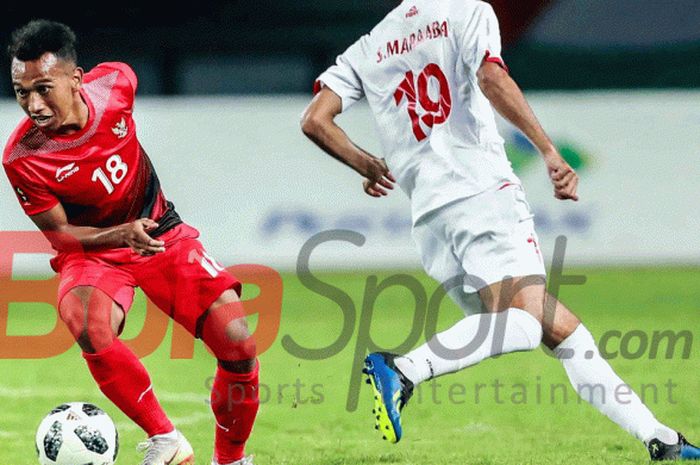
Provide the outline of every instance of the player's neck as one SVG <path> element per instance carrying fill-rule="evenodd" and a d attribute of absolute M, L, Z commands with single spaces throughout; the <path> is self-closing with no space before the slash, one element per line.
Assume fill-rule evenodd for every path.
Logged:
<path fill-rule="evenodd" d="M 55 134 L 61 136 L 71 135 L 82 130 L 87 124 L 89 120 L 89 108 L 87 104 L 80 93 L 77 93 L 72 108 L 71 112 L 69 115 Z"/>

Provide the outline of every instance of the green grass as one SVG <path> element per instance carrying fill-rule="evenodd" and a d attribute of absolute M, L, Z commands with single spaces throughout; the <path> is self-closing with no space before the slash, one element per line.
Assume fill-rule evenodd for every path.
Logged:
<path fill-rule="evenodd" d="M 261 356 L 262 405 L 249 447 L 259 465 L 424 464 L 428 465 L 483 464 L 648 464 L 645 448 L 585 403 L 579 405 L 559 363 L 541 350 L 499 357 L 461 372 L 438 379 L 441 387 L 424 386 L 408 406 L 404 416 L 404 439 L 397 446 L 384 443 L 373 428 L 369 390 L 362 384 L 356 411 L 346 410 L 355 351 L 366 281 L 372 272 L 319 275 L 351 296 L 358 315 L 351 341 L 337 354 L 321 360 L 303 360 L 287 352 L 281 343 L 285 335 L 309 349 L 328 346 L 340 336 L 344 321 L 337 305 L 303 287 L 294 275 L 285 275 L 281 330 L 273 347 Z M 611 329 L 627 332 L 638 329 L 651 337 L 655 330 L 696 331 L 700 324 L 700 269 L 614 269 L 606 270 L 567 270 L 588 277 L 586 285 L 563 287 L 561 298 L 584 320 L 596 338 Z M 75 346 L 66 353 L 46 360 L 0 360 L 0 464 L 21 465 L 35 464 L 33 437 L 37 424 L 48 410 L 59 403 L 79 400 L 93 402 L 107 410 L 120 430 L 122 447 L 117 464 L 140 463 L 134 447 L 144 435 L 98 392 Z M 144 360 L 166 411 L 192 442 L 200 464 L 209 464 L 214 430 L 207 399 L 214 362 L 198 341 L 193 359 L 170 360 L 170 338 Z M 662 421 L 682 431 L 691 439 L 700 439 L 700 416 L 696 415 L 700 390 L 700 341 L 694 341 L 689 359 L 681 359 L 680 348 L 673 359 L 650 359 L 647 352 L 636 361 L 617 357 L 610 363 L 635 390 L 653 382 L 660 388 L 656 400 L 647 386 L 647 402 Z M 406 290 L 391 288 L 377 299 L 369 333 L 371 339 L 388 347 L 399 345 L 411 331 L 413 300 Z M 35 334 L 51 330 L 55 317 L 47 305 L 17 305 L 10 308 L 10 334 Z M 143 301 L 139 300 L 130 315 L 125 337 L 136 336 L 143 321 Z M 459 311 L 446 299 L 438 328 L 446 328 L 460 316 Z M 549 391 L 551 384 L 566 384 L 569 402 L 563 402 L 561 388 L 552 403 Z M 420 272 L 411 272 L 431 295 L 436 285 Z M 670 402 L 665 384 L 671 380 L 675 385 Z M 493 384 L 497 379 L 503 385 L 496 400 Z M 619 349 L 619 339 L 611 339 L 610 349 Z M 630 351 L 638 348 L 639 338 L 631 340 Z M 485 384 L 476 403 L 477 383 Z M 391 274 L 380 272 L 380 281 Z"/>

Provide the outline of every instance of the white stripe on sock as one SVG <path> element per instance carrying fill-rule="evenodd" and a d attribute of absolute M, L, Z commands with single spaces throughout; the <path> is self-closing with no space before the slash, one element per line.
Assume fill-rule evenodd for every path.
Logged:
<path fill-rule="evenodd" d="M 151 391 L 153 387 L 152 383 L 139 397 L 137 401 L 137 403 L 140 403 L 145 395 L 150 391 Z"/>

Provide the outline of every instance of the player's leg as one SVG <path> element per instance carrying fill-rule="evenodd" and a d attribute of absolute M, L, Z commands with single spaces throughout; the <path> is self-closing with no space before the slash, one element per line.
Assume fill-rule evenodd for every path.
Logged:
<path fill-rule="evenodd" d="M 673 429 L 659 422 L 637 395 L 617 374 L 610 365 L 601 355 L 592 335 L 580 320 L 562 303 L 549 295 L 545 306 L 547 314 L 544 319 L 544 344 L 551 349 L 562 364 L 574 389 L 580 396 L 626 431 L 646 444 L 653 459 L 700 458 L 700 450 L 688 443 Z M 626 386 L 624 401 L 620 401 L 616 394 L 620 388 Z M 595 385 L 596 389 L 581 389 Z M 581 394 L 587 392 L 587 396 Z"/>
<path fill-rule="evenodd" d="M 59 309 L 61 317 L 83 350 L 83 356 L 93 377 L 104 394 L 109 399 L 150 436 L 173 432 L 173 426 L 162 409 L 152 389 L 150 378 L 144 366 L 130 349 L 119 340 L 117 336 L 124 319 L 124 312 L 121 306 L 102 290 L 91 286 L 78 286 L 65 293 L 60 302 Z"/>
<path fill-rule="evenodd" d="M 85 354 L 93 354 L 103 351 L 113 343 L 125 318 L 124 310 L 105 293 L 99 289 L 91 286 L 78 286 L 73 288 L 64 295 L 59 304 L 59 314 L 61 319 L 67 327 Z"/>
<path fill-rule="evenodd" d="M 403 356 L 399 357 L 384 353 L 374 353 L 367 356 L 365 372 L 375 392 L 375 407 L 376 425 L 390 442 L 397 442 L 401 437 L 400 413 L 410 397 L 414 386 L 427 380 L 464 369 L 493 356 L 521 351 L 529 351 L 539 347 L 542 336 L 541 320 L 543 306 L 544 288 L 540 276 L 509 280 L 506 285 L 497 283 L 482 290 L 482 300 L 487 301 L 488 312 L 467 316 L 448 329 L 434 336 L 431 340 Z M 492 296 L 503 292 L 514 292 L 515 296 L 507 300 L 506 306 L 502 308 L 491 301 Z M 519 286 L 518 291 L 506 290 L 514 286 Z M 528 284 L 538 280 L 540 284 Z"/>
<path fill-rule="evenodd" d="M 245 444 L 251 432 L 258 408 L 258 363 L 256 359 L 255 346 L 249 334 L 239 298 L 241 284 L 209 255 L 197 239 L 183 239 L 171 245 L 166 244 L 166 252 L 143 259 L 141 264 L 132 268 L 138 284 L 152 301 L 197 338 L 201 338 L 217 358 L 217 368 L 211 398 L 211 403 L 216 421 L 214 460 L 221 464 L 237 463 L 245 465 L 249 459 L 244 457 Z"/>
<path fill-rule="evenodd" d="M 62 281 L 59 291 L 59 307 L 60 315 L 83 350 L 83 356 L 94 379 L 105 396 L 146 432 L 152 444 L 143 465 L 158 464 L 154 455 L 162 455 L 169 460 L 180 454 L 177 460 L 171 461 L 172 465 L 193 464 L 192 448 L 183 436 L 175 429 L 162 408 L 153 390 L 149 374 L 136 355 L 117 338 L 122 328 L 126 311 L 130 308 L 133 298 L 133 279 L 128 273 L 107 263 L 100 263 L 93 260 L 68 264 L 61 272 Z"/>
<path fill-rule="evenodd" d="M 539 346 L 542 335 L 541 325 L 543 310 L 545 271 L 542 258 L 537 247 L 532 222 L 532 214 L 519 186 L 509 186 L 505 189 L 496 189 L 446 206 L 428 216 L 414 230 L 414 237 L 418 245 L 426 271 L 444 285 L 459 305 L 467 300 L 455 296 L 454 290 L 478 292 L 482 303 L 480 313 L 469 315 L 447 330 L 435 336 L 427 343 L 396 361 L 397 365 L 414 384 L 473 365 L 488 357 L 516 351 L 531 350 Z"/>
<path fill-rule="evenodd" d="M 503 242 L 507 246 L 514 224 L 520 219 L 514 213 L 504 220 L 498 216 L 497 208 L 490 208 L 491 218 L 475 216 L 476 224 L 464 212 L 474 215 L 475 208 L 490 199 L 481 199 L 459 201 L 427 218 L 414 229 L 414 237 L 420 250 L 426 272 L 450 288 L 448 280 L 467 269 L 483 270 L 479 277 L 471 276 L 468 282 L 458 281 L 459 287 L 467 283 L 473 290 L 482 289 L 482 299 L 486 308 L 491 305 L 491 311 L 467 316 L 450 328 L 434 336 L 431 340 L 402 357 L 379 353 L 368 355 L 365 369 L 375 393 L 375 413 L 379 427 L 387 440 L 395 442 L 401 438 L 400 412 L 410 396 L 413 386 L 428 379 L 457 371 L 493 356 L 512 352 L 532 350 L 539 346 L 542 335 L 541 322 L 544 294 L 544 267 L 534 248 L 527 249 L 533 256 L 527 265 L 516 269 L 530 271 L 532 275 L 501 284 L 502 276 L 508 274 L 508 269 L 501 271 L 501 263 L 509 264 L 509 251 L 498 250 Z M 491 233 L 489 227 L 507 231 Z M 511 293 L 505 300 L 499 297 L 505 292 Z M 526 247 L 528 236 L 523 236 L 523 241 Z M 503 306 L 500 301 L 506 301 L 510 305 Z"/>
<path fill-rule="evenodd" d="M 396 364 L 414 385 L 442 375 L 455 372 L 476 364 L 487 358 L 512 352 L 533 350 L 539 346 L 542 336 L 541 322 L 543 309 L 544 287 L 541 276 L 532 276 L 511 279 L 485 287 L 479 293 L 485 306 L 486 312 L 467 316 L 448 329 L 436 335 L 425 344 L 396 360 Z"/>
<path fill-rule="evenodd" d="M 251 433 L 259 405 L 258 372 L 255 344 L 248 331 L 246 319 L 237 294 L 234 290 L 228 289 L 214 302 L 201 321 L 201 338 L 214 354 L 218 363 L 211 396 L 211 405 L 216 421 L 214 464 L 245 463 L 245 445 Z"/>
<path fill-rule="evenodd" d="M 550 297 L 542 306 L 544 290 L 535 277 L 528 280 L 508 280 L 483 288 L 480 292 L 482 303 L 481 308 L 475 309 L 463 287 L 452 285 L 450 295 L 467 313 L 475 311 L 501 311 L 507 308 L 517 308 L 525 310 L 543 321 L 543 341 L 560 359 L 576 392 L 582 392 L 578 386 L 605 386 L 605 395 L 601 394 L 599 389 L 590 390 L 589 398 L 585 399 L 627 431 L 648 444 L 655 444 L 656 449 L 650 449 L 652 457 L 667 458 L 683 453 L 687 457 L 694 457 L 700 454 L 696 448 L 679 438 L 675 431 L 659 423 L 633 392 L 628 403 L 618 403 L 612 399 L 617 388 L 624 383 L 600 355 L 591 334 L 573 313 L 563 305 Z M 446 361 L 435 355 L 426 344 L 407 356 L 413 360 L 422 358 L 427 363 L 417 364 L 422 373 L 413 376 L 417 382 L 431 375 L 426 365 L 442 366 L 444 371 L 459 369 L 463 363 L 460 359 Z M 538 265 L 529 252 L 538 248 L 520 248 L 516 241 L 511 253 L 500 253 L 504 257 L 511 255 L 523 264 L 511 269 L 504 263 L 505 273 L 515 273 L 519 269 L 536 271 Z M 449 265 L 449 257 L 431 250 L 435 257 L 426 268 L 433 276 L 444 280 L 444 276 L 440 276 L 440 269 L 454 271 L 454 265 Z M 512 237 L 532 238 L 530 242 L 536 246 L 536 235 L 530 220 L 519 222 Z M 517 203 L 524 207 L 522 213 L 526 213 L 529 209 L 520 192 L 515 191 Z M 400 360 L 396 363 L 410 375 L 415 366 Z M 454 340 L 467 344 L 471 340 L 458 333 Z M 493 275 L 486 266 L 485 277 Z M 471 269 L 479 268 L 477 263 L 471 263 Z M 542 319 L 541 307 L 547 312 Z M 478 252 L 477 257 L 486 254 Z M 471 255 L 465 254 L 468 260 Z"/>

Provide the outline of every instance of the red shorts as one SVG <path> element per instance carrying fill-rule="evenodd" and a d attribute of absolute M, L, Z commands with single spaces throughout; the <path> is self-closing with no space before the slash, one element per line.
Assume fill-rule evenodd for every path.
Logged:
<path fill-rule="evenodd" d="M 181 224 L 157 238 L 165 242 L 165 252 L 145 257 L 133 252 L 129 247 L 93 252 L 74 252 L 60 254 L 50 262 L 54 270 L 60 273 L 61 279 L 58 292 L 58 305 L 71 289 L 80 286 L 89 286 L 97 288 L 106 293 L 127 313 L 133 301 L 135 287 L 140 287 L 151 301 L 191 333 L 195 334 L 198 319 L 225 290 L 232 289 L 241 295 L 241 283 L 209 256 L 198 239 L 199 232 L 189 225 Z"/>

